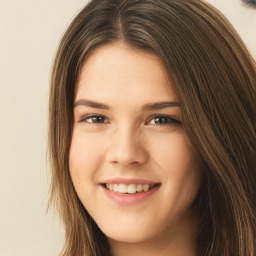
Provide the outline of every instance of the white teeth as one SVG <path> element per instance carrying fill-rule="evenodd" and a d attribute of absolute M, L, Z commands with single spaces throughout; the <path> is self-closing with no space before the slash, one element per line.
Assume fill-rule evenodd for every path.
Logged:
<path fill-rule="evenodd" d="M 128 186 L 124 184 L 119 184 L 118 188 L 118 192 L 121 193 L 127 193 L 128 191 Z"/>
<path fill-rule="evenodd" d="M 143 191 L 145 192 L 149 190 L 149 185 L 147 184 L 143 184 L 142 188 L 143 186 Z"/>
<path fill-rule="evenodd" d="M 138 193 L 143 191 L 146 192 L 150 189 L 154 187 L 156 185 L 142 184 L 137 184 L 139 185 L 131 184 L 127 185 L 125 184 L 119 184 L 107 183 L 105 187 L 112 191 L 124 194 L 135 194 L 137 191 Z"/>
<path fill-rule="evenodd" d="M 114 192 L 118 192 L 118 184 L 114 184 L 113 189 Z"/>
<path fill-rule="evenodd" d="M 128 190 L 127 188 L 129 194 L 135 194 L 137 189 L 135 184 L 129 184 L 128 186 Z"/>
<path fill-rule="evenodd" d="M 143 190 L 143 186 L 140 184 L 138 185 L 137 186 L 137 192 L 141 192 Z"/>

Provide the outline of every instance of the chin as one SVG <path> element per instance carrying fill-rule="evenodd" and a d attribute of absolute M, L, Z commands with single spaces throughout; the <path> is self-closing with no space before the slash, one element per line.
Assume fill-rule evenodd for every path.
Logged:
<path fill-rule="evenodd" d="M 142 233 L 138 234 L 135 234 L 135 232 L 130 233 L 130 231 L 128 235 L 128 232 L 124 232 L 124 230 L 123 230 L 119 232 L 111 232 L 108 234 L 105 233 L 110 241 L 116 241 L 124 243 L 139 243 L 144 242 L 148 240 L 150 240 L 151 236 L 149 236 L 149 234 Z"/>
<path fill-rule="evenodd" d="M 126 243 L 137 243 L 144 242 L 150 240 L 155 237 L 158 237 L 163 231 L 164 230 L 159 230 L 159 228 L 155 227 L 150 224 L 147 228 L 147 225 L 141 225 L 137 222 L 134 226 L 127 224 L 129 225 L 117 225 L 105 227 L 100 227 L 102 231 L 108 238 L 110 240 Z"/>

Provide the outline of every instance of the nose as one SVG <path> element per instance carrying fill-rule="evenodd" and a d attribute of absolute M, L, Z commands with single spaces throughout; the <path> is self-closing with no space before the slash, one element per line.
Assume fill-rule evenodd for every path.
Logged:
<path fill-rule="evenodd" d="M 147 161 L 148 157 L 148 153 L 146 149 L 145 141 L 143 137 L 140 133 L 128 128 L 123 127 L 122 129 L 119 129 L 114 132 L 110 139 L 110 143 L 106 153 L 106 161 L 112 164 L 125 166 L 132 165 L 136 165 L 143 164 Z"/>

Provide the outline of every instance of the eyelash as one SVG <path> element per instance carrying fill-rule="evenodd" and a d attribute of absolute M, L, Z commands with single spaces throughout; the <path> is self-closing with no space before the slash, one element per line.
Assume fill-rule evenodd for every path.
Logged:
<path fill-rule="evenodd" d="M 94 115 L 89 115 L 82 117 L 82 119 L 78 121 L 81 122 L 85 122 L 91 124 L 99 125 L 103 125 L 105 124 L 104 120 L 108 118 L 107 117 L 103 115 L 92 114 Z M 181 121 L 179 121 L 170 116 L 161 114 L 157 114 L 150 117 L 150 120 L 146 122 L 147 126 L 151 120 L 161 117 L 159 118 L 165 118 L 165 123 L 167 120 L 167 123 L 161 124 L 153 124 L 156 125 L 162 126 L 171 125 L 175 125 L 181 124 Z M 99 123 L 96 122 L 95 124 L 92 120 L 92 122 L 88 122 L 89 118 L 90 119 L 92 118 L 103 118 L 103 123 L 99 122 Z"/>

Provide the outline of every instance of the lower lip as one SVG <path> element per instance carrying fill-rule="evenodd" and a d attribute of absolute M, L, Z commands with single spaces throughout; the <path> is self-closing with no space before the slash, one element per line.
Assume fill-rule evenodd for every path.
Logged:
<path fill-rule="evenodd" d="M 138 203 L 145 200 L 151 196 L 159 189 L 160 185 L 157 186 L 145 192 L 143 192 L 132 194 L 123 194 L 109 190 L 105 186 L 101 185 L 101 186 L 103 189 L 108 198 L 119 204 L 126 205 L 130 205 Z"/>

